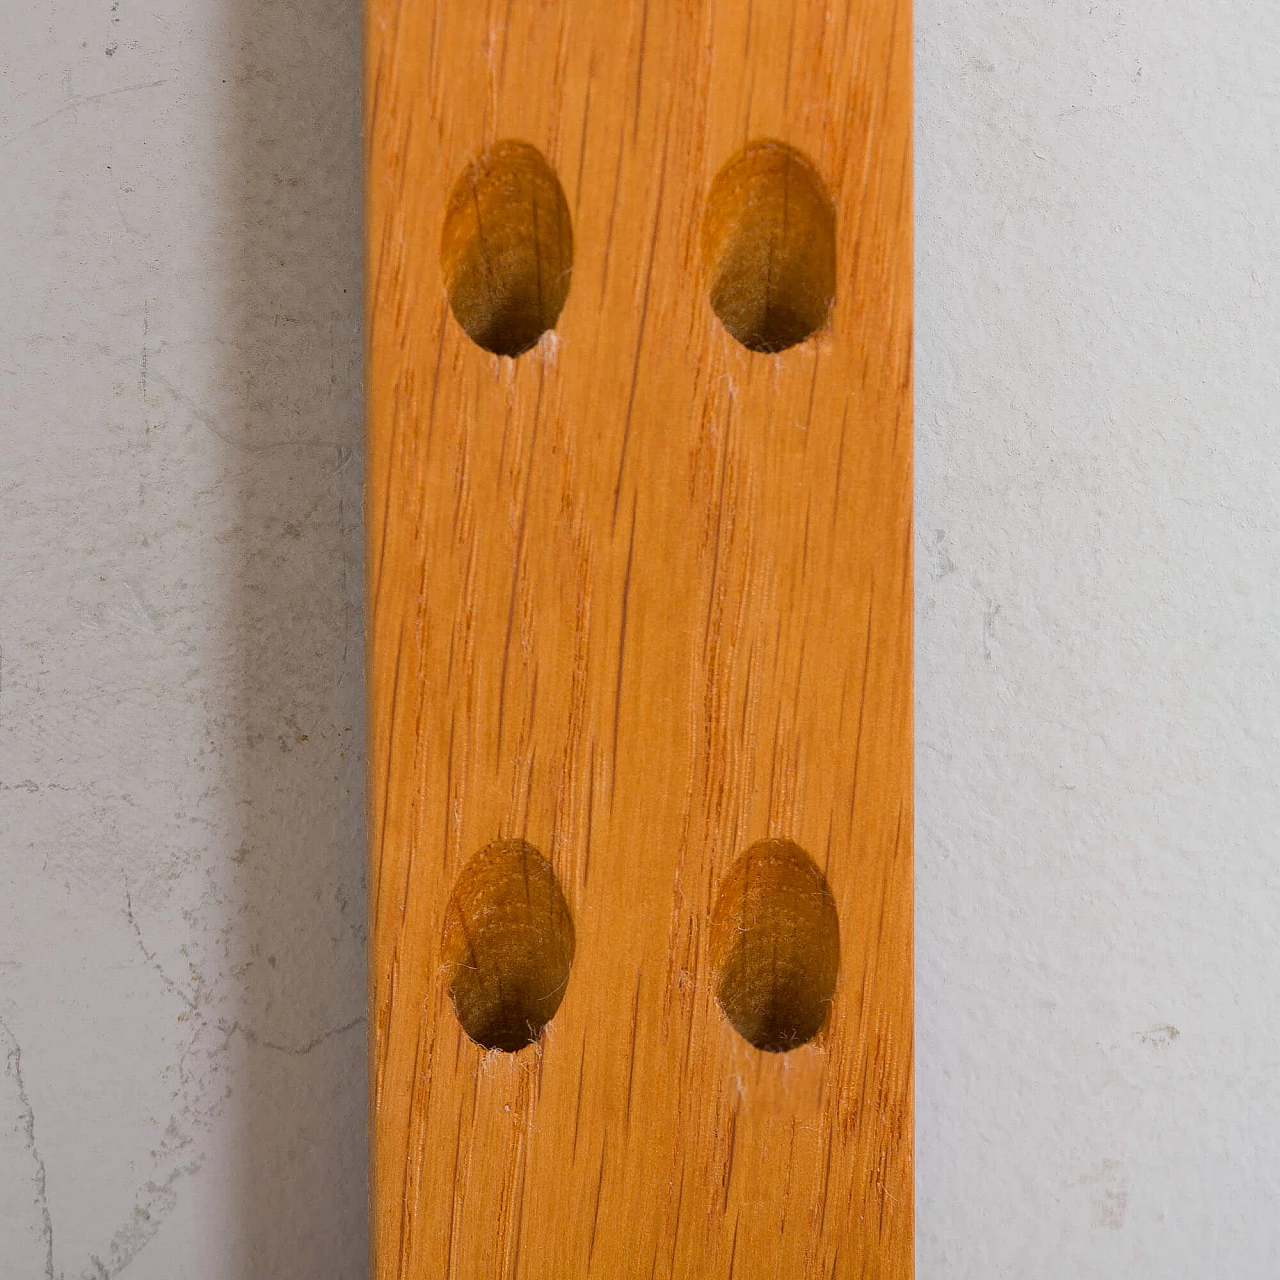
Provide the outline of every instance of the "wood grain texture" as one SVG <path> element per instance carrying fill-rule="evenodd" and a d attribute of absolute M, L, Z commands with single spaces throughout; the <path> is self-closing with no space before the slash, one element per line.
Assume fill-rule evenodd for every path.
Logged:
<path fill-rule="evenodd" d="M 367 0 L 368 579 L 372 1254 L 377 1280 L 905 1277 L 912 1275 L 911 445 L 910 30 L 909 0 Z M 725 331 L 708 302 L 700 249 L 705 195 L 724 161 L 754 138 L 782 139 L 811 160 L 836 205 L 837 293 L 825 328 L 781 355 L 749 352 Z M 457 176 L 491 144 L 508 137 L 533 143 L 556 170 L 572 215 L 574 274 L 556 330 L 516 360 L 476 347 L 451 314 L 439 258 L 442 218 Z M 709 918 L 721 878 L 749 845 L 768 836 L 797 842 L 826 874 L 839 916 L 840 969 L 830 1016 L 815 1040 L 784 1055 L 757 1051 L 735 1033 L 714 999 Z M 482 1050 L 461 1031 L 446 990 L 440 942 L 452 886 L 467 860 L 496 839 L 528 839 L 553 865 L 572 913 L 577 948 L 562 1005 L 536 1045 L 514 1054 Z"/>

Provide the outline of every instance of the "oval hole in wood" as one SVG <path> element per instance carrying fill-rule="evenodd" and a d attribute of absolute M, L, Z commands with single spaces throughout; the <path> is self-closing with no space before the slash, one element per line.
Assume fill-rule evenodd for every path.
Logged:
<path fill-rule="evenodd" d="M 557 176 L 537 148 L 524 141 L 502 140 L 471 162 L 455 184 L 446 209 L 441 242 L 441 261 L 451 308 L 460 325 L 479 346 L 496 354 L 515 357 L 532 348 L 546 331 L 554 328 L 568 295 L 573 261 L 573 237 L 569 208 Z"/>
<path fill-rule="evenodd" d="M 728 1020 L 747 1041 L 763 1051 L 784 1052 L 810 1041 L 823 1026 L 834 994 L 839 965 L 839 925 L 834 901 L 822 872 L 796 843 L 772 838 L 752 845 L 731 867 L 718 892 L 712 915 L 712 959 L 716 996 Z"/>
<path fill-rule="evenodd" d="M 825 324 L 835 291 L 836 267 L 835 217 L 833 204 L 816 169 L 798 150 L 780 141 L 765 139 L 751 142 L 727 161 L 710 185 L 703 227 L 703 259 L 710 303 L 729 333 L 750 350 L 775 354 L 807 339 Z"/>
<path fill-rule="evenodd" d="M 553 869 L 537 849 L 521 839 L 495 841 L 476 854 L 459 874 L 446 910 L 442 952 L 451 1003 L 466 1034 L 484 1048 L 515 1052 L 536 1041 L 560 1006 L 568 981 L 575 945 L 572 918 Z"/>

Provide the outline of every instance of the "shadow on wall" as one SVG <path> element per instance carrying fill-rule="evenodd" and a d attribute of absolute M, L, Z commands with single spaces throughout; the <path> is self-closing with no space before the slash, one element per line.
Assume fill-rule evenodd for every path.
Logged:
<path fill-rule="evenodd" d="M 239 985 L 239 1067 L 227 1105 L 239 1127 L 232 1210 L 254 1280 L 347 1280 L 366 1269 L 362 518 L 360 78 L 361 6 L 346 0 L 227 0 L 226 130 L 219 150 L 229 168 L 218 180 L 227 201 L 229 261 L 216 273 L 226 291 L 219 308 L 227 394 L 240 411 L 225 429 L 235 433 L 237 512 L 224 625 L 232 639 L 236 699 L 226 722 L 239 824 L 237 907 L 228 927 L 228 961 Z"/>

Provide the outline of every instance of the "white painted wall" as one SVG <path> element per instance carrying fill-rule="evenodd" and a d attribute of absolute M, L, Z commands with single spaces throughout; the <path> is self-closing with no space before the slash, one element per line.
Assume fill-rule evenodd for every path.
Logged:
<path fill-rule="evenodd" d="M 0 1073 L 0 1278 L 17 1280 L 344 1280 L 364 1273 L 359 331 L 358 4 L 353 0 L 41 0 L 6 6 L 0 42 Z M 1280 317 L 1280 7 L 1267 0 L 1228 5 L 918 0 L 918 635 L 919 1273 L 923 1280 L 1264 1277 L 1280 1274 L 1280 678 L 1280 400 L 1275 349 Z"/>
<path fill-rule="evenodd" d="M 1280 311 L 1280 6 L 1272 0 L 1232 2 L 917 0 L 918 1159 L 920 1276 L 942 1278 L 1256 1280 L 1280 1276 Z"/>
<path fill-rule="evenodd" d="M 365 1269 L 360 363 L 359 4 L 346 0 L 2 0 L 0 12 L 0 855 L 0 1280 L 128 1276 L 132 1280 L 347 1280 Z"/>

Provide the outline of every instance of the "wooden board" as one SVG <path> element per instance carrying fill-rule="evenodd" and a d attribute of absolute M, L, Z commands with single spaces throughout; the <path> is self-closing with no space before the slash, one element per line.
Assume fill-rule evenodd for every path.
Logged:
<path fill-rule="evenodd" d="M 377 1280 L 903 1277 L 912 1275 L 911 97 L 909 0 L 367 0 L 367 534 L 372 1257 Z M 708 191 L 726 159 L 760 138 L 782 139 L 811 160 L 835 207 L 836 287 L 828 323 L 812 338 L 778 354 L 750 352 L 726 331 L 709 302 L 702 236 Z M 559 177 L 573 226 L 572 284 L 554 332 L 515 360 L 483 351 L 454 319 L 440 253 L 449 194 L 470 163 L 503 138 L 533 143 Z M 767 836 L 796 842 L 826 874 L 839 922 L 839 974 L 825 1027 L 788 1053 L 761 1052 L 735 1032 L 716 1001 L 710 919 L 719 887 L 743 850 Z M 464 1034 L 450 1000 L 442 942 L 451 890 L 472 856 L 498 838 L 526 840 L 545 854 L 564 893 L 577 941 L 562 1004 L 536 1044 L 515 1053 L 483 1049 Z"/>

